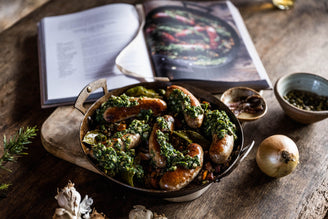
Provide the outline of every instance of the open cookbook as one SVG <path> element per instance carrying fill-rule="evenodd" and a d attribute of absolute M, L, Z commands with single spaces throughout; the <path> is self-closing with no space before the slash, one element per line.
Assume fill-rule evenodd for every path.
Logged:
<path fill-rule="evenodd" d="M 101 78 L 106 78 L 110 90 L 124 86 L 141 82 L 162 80 L 167 81 L 179 80 L 207 90 L 213 93 L 219 93 L 233 86 L 247 86 L 258 90 L 273 88 L 244 24 L 243 20 L 235 6 L 229 1 L 206 2 L 168 1 L 149 1 L 141 5 L 134 5 L 122 3 L 115 3 L 71 14 L 43 18 L 38 24 L 40 72 L 41 104 L 44 107 L 72 104 L 82 89 L 91 82 Z M 97 98 L 102 94 L 97 92 L 90 97 Z"/>

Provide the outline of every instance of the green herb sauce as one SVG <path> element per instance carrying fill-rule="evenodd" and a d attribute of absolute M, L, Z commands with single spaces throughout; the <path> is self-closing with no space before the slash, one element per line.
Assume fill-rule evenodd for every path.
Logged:
<path fill-rule="evenodd" d="M 117 176 L 121 177 L 126 182 L 133 186 L 134 178 L 139 181 L 143 178 L 144 172 L 142 166 L 137 163 L 134 159 L 135 155 L 134 149 L 128 149 L 132 141 L 131 137 L 125 134 L 139 134 L 144 141 L 148 140 L 151 129 L 150 125 L 143 120 L 138 120 L 136 119 L 131 122 L 127 128 L 122 131 L 116 132 L 112 136 L 108 136 L 108 141 L 102 133 L 96 130 L 87 132 L 89 133 L 84 138 L 83 142 L 90 144 L 92 148 L 94 157 L 98 162 L 99 166 L 103 168 L 106 174 L 112 177 Z M 122 148 L 126 148 L 123 151 Z"/>
<path fill-rule="evenodd" d="M 156 120 L 156 122 L 161 130 L 164 131 L 168 131 L 170 130 L 170 126 L 168 121 L 166 121 L 164 117 L 157 117 Z"/>
<path fill-rule="evenodd" d="M 133 149 L 125 150 L 127 151 L 116 150 L 115 147 L 107 147 L 102 144 L 99 144 L 92 147 L 94 155 L 99 163 L 99 165 L 103 168 L 105 173 L 112 177 L 119 176 L 131 185 L 133 186 L 133 178 L 140 180 L 144 177 L 144 172 L 141 165 L 138 164 L 134 159 L 135 155 L 135 151 Z"/>
<path fill-rule="evenodd" d="M 151 129 L 150 125 L 148 124 L 143 120 L 139 120 L 135 119 L 130 124 L 128 128 L 122 131 L 116 132 L 113 136 L 113 138 L 120 138 L 126 134 L 130 133 L 131 134 L 138 134 L 144 139 L 142 140 L 147 140 L 149 136 Z"/>
<path fill-rule="evenodd" d="M 300 90 L 290 90 L 284 97 L 284 99 L 288 101 L 291 104 L 301 109 L 306 110 L 317 111 L 328 110 L 328 97 L 326 96 L 320 96 L 312 92 Z"/>
<path fill-rule="evenodd" d="M 135 99 L 135 98 L 127 96 L 124 92 L 123 94 L 119 96 L 115 96 L 113 95 L 103 104 L 106 105 L 108 107 L 131 107 L 137 105 L 138 105 L 138 103 Z"/>
<path fill-rule="evenodd" d="M 95 112 L 95 114 L 94 118 L 96 123 L 105 123 L 105 121 L 103 118 L 103 114 L 108 107 L 130 107 L 135 106 L 139 104 L 137 100 L 135 98 L 127 96 L 124 92 L 122 95 L 118 96 L 113 96 L 115 95 L 110 96 L 108 100 L 101 105 Z"/>
<path fill-rule="evenodd" d="M 235 124 L 233 124 L 228 116 L 225 111 L 215 110 L 207 110 L 205 113 L 205 118 L 202 126 L 206 135 L 208 136 L 212 136 L 213 134 L 217 134 L 219 138 L 219 139 L 223 138 L 226 134 L 235 136 L 233 137 L 237 139 L 236 132 L 236 128 Z"/>
<path fill-rule="evenodd" d="M 201 106 L 191 106 L 191 102 L 189 97 L 180 90 L 178 89 L 174 89 L 168 98 L 168 104 L 169 110 L 171 110 L 176 117 L 179 113 L 186 112 L 190 117 L 195 118 L 204 113 L 204 112 Z M 184 110 L 183 108 L 184 105 Z"/>
<path fill-rule="evenodd" d="M 160 146 L 161 151 L 161 155 L 165 157 L 167 162 L 166 166 L 166 170 L 168 171 L 172 171 L 176 170 L 178 166 L 188 169 L 193 169 L 200 165 L 200 161 L 198 157 L 197 156 L 193 157 L 189 156 L 190 155 L 185 155 L 181 152 L 175 149 L 172 144 L 169 143 L 169 137 L 168 133 L 165 133 L 159 130 L 157 130 L 156 135 L 156 139 Z"/>
<path fill-rule="evenodd" d="M 142 120 L 143 120 L 147 123 L 150 122 L 153 117 L 153 113 L 152 109 L 144 110 L 142 108 L 140 113 L 139 113 L 137 117 Z"/>

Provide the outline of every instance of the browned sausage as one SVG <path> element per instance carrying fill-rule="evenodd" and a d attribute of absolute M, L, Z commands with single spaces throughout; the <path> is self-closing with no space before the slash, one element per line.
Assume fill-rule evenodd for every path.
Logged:
<path fill-rule="evenodd" d="M 140 98 L 135 98 L 135 99 L 138 103 L 139 104 L 129 107 L 110 107 L 106 109 L 103 115 L 103 118 L 108 122 L 112 122 L 110 123 L 116 122 L 130 118 L 137 116 L 141 111 L 142 110 L 146 110 L 150 109 L 152 110 L 154 115 L 157 115 L 166 110 L 167 106 L 165 101 L 162 100 L 157 98 L 142 97 Z"/>
<path fill-rule="evenodd" d="M 210 158 L 214 163 L 221 164 L 226 162 L 230 156 L 232 152 L 234 144 L 234 137 L 231 135 L 226 135 L 221 139 L 218 138 L 217 134 L 213 134 L 212 141 L 209 151 Z"/>
<path fill-rule="evenodd" d="M 189 91 L 186 89 L 180 86 L 174 85 L 170 85 L 172 86 L 167 87 L 167 97 L 169 97 L 173 91 L 173 90 L 177 89 L 181 91 L 186 95 L 189 97 L 191 106 L 198 106 L 200 107 L 201 105 L 197 98 Z M 184 111 L 183 114 L 186 122 L 189 127 L 194 128 L 199 128 L 202 124 L 204 116 L 204 114 L 203 113 L 199 115 L 195 118 L 190 116 L 189 114 Z M 183 111 L 186 107 L 183 103 L 182 106 Z"/>
<path fill-rule="evenodd" d="M 204 154 L 201 146 L 195 143 L 191 143 L 187 148 L 189 152 L 187 153 L 192 157 L 198 156 L 200 162 L 200 166 L 198 166 L 194 169 L 187 169 L 180 167 L 173 171 L 169 171 L 165 173 L 162 177 L 159 182 L 159 184 L 162 189 L 169 190 L 179 190 L 184 187 L 188 185 L 197 175 L 201 169 L 203 164 L 203 158 Z"/>
<path fill-rule="evenodd" d="M 156 134 L 157 130 L 166 131 L 172 132 L 174 128 L 173 126 L 174 122 L 174 118 L 173 117 L 169 115 L 165 115 L 163 118 L 167 122 L 169 126 L 169 130 L 164 130 L 159 127 L 159 124 L 155 123 L 153 127 L 152 131 L 150 135 L 149 142 L 149 152 L 152 158 L 152 160 L 156 166 L 156 167 L 161 168 L 165 167 L 166 165 L 166 158 L 159 153 L 161 153 L 160 146 L 156 139 Z"/>
<path fill-rule="evenodd" d="M 106 146 L 107 147 L 112 147 L 117 144 L 121 147 L 121 150 L 123 150 L 135 148 L 141 143 L 141 138 L 140 134 L 136 133 L 137 134 L 126 133 L 128 134 L 124 134 L 122 137 L 118 138 L 114 138 L 110 139 L 110 140 Z"/>
<path fill-rule="evenodd" d="M 136 148 L 141 142 L 141 137 L 139 133 L 134 134 L 129 133 L 124 135 L 120 138 L 120 144 L 122 148 L 122 150 L 125 150 L 126 148 L 130 149 L 132 148 Z"/>

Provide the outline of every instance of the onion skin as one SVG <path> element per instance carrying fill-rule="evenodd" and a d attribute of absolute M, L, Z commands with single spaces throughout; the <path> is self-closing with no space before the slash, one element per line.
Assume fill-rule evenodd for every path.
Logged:
<path fill-rule="evenodd" d="M 297 147 L 294 141 L 288 137 L 284 135 L 273 135 L 263 140 L 259 146 L 257 151 L 256 158 L 257 165 L 258 165 L 262 172 L 271 177 L 278 178 L 285 176 L 291 173 L 295 169 L 299 162 L 299 152 Z"/>

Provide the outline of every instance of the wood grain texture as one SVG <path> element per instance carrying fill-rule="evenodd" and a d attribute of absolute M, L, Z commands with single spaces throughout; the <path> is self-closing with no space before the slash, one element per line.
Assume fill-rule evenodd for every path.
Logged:
<path fill-rule="evenodd" d="M 44 147 L 47 151 L 55 156 L 87 169 L 94 172 L 99 173 L 88 161 L 85 156 L 80 146 L 79 133 L 81 122 L 83 118 L 83 114 L 73 107 L 69 106 L 65 107 L 60 107 L 55 110 L 43 124 L 41 128 L 41 140 Z"/>
<path fill-rule="evenodd" d="M 29 147 L 28 151 L 29 155 L 21 158 L 15 163 L 9 163 L 5 166 L 12 169 L 11 173 L 0 170 L 0 181 L 13 184 L 0 200 L 0 218 L 50 218 L 57 206 L 55 198 L 57 188 L 67 185 L 68 180 L 72 180 L 83 197 L 87 194 L 94 199 L 94 208 L 112 218 L 127 218 L 128 212 L 134 205 L 141 204 L 159 213 L 163 213 L 170 218 L 327 218 L 328 154 L 328 119 L 309 125 L 302 125 L 293 121 L 285 115 L 274 96 L 273 91 L 265 91 L 263 94 L 268 104 L 268 112 L 262 119 L 245 125 L 246 145 L 254 139 L 256 143 L 255 147 L 233 173 L 212 186 L 199 198 L 191 202 L 175 203 L 134 193 L 115 184 L 100 175 L 54 156 L 42 147 L 41 132 Z M 312 72 L 328 78 L 328 28 L 327 3 L 323 1 L 298 0 L 291 11 L 278 11 L 269 2 L 237 0 L 234 2 L 240 11 L 262 61 L 273 83 L 284 74 L 295 72 Z M 78 11 L 115 1 L 71 0 L 72 1 L 58 0 L 49 2 L 22 19 L 13 26 L 0 34 L 0 135 L 11 135 L 21 126 L 38 125 L 39 129 L 53 112 L 57 113 L 64 109 L 40 109 L 36 24 L 43 16 L 58 15 Z M 300 164 L 292 174 L 280 179 L 272 179 L 261 173 L 255 162 L 256 149 L 263 139 L 274 134 L 284 134 L 292 138 L 298 146 L 300 153 Z M 75 114 L 71 109 L 66 108 L 64 113 Z M 77 125 L 77 120 L 66 120 Z M 48 126 L 49 132 L 53 128 Z"/>
<path fill-rule="evenodd" d="M 11 1 L 5 0 L 0 0 L 0 31 L 2 31 L 12 26 L 13 24 L 21 19 L 25 16 L 33 11 L 37 8 L 44 4 L 50 0 L 9 0 Z"/>

